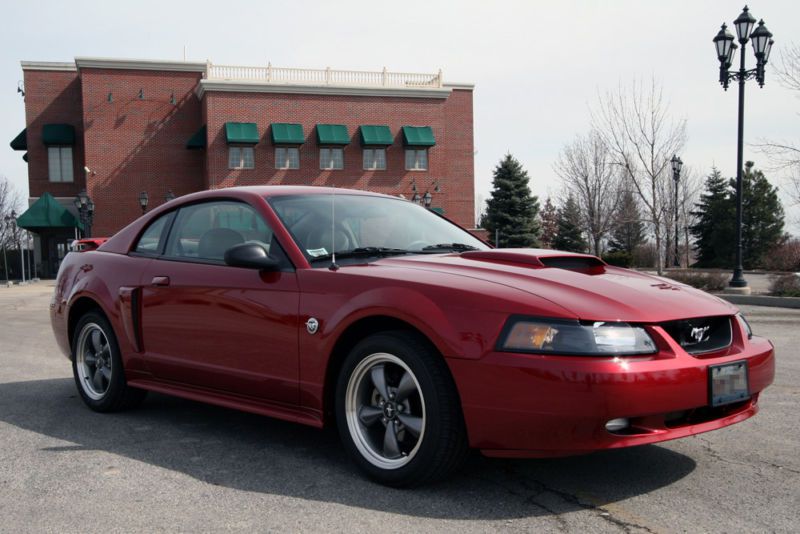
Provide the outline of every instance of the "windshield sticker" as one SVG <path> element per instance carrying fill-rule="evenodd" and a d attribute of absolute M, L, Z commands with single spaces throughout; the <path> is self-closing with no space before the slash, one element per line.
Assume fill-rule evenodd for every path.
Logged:
<path fill-rule="evenodd" d="M 317 249 L 307 249 L 307 253 L 313 257 L 315 257 L 324 256 L 328 254 L 327 250 L 324 248 L 319 248 Z"/>

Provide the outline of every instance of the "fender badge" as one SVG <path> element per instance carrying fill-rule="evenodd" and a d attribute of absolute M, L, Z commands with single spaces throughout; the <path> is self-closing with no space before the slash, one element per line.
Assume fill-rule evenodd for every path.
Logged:
<path fill-rule="evenodd" d="M 317 319 L 313 317 L 310 317 L 305 324 L 307 329 L 308 333 L 313 335 L 317 332 L 319 325 L 319 323 Z"/>

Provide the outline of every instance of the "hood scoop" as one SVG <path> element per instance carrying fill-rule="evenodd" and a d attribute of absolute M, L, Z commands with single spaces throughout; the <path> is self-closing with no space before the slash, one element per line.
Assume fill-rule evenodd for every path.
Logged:
<path fill-rule="evenodd" d="M 523 266 L 534 268 L 555 268 L 573 271 L 591 275 L 604 274 L 606 263 L 594 256 L 588 255 L 542 249 L 494 249 L 485 251 L 470 251 L 461 253 L 461 257 L 466 259 Z"/>

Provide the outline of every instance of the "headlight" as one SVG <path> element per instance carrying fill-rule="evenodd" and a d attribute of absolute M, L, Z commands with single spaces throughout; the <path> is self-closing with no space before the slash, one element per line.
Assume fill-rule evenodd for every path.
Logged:
<path fill-rule="evenodd" d="M 644 328 L 619 322 L 603 322 L 585 323 L 555 319 L 545 319 L 515 316 L 508 320 L 498 341 L 497 347 L 499 351 L 518 352 L 548 353 L 567 355 L 619 355 L 652 354 L 657 352 L 655 344 Z"/>
<path fill-rule="evenodd" d="M 752 339 L 753 333 L 752 328 L 741 312 L 736 315 L 745 331 L 748 339 Z"/>

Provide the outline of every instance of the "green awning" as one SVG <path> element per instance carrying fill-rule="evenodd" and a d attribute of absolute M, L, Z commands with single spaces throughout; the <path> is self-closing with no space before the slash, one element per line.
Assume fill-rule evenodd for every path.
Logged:
<path fill-rule="evenodd" d="M 226 139 L 228 144 L 257 144 L 259 141 L 259 136 L 256 123 L 225 122 Z"/>
<path fill-rule="evenodd" d="M 346 145 L 350 143 L 350 137 L 346 125 L 332 124 L 316 124 L 318 145 Z"/>
<path fill-rule="evenodd" d="M 27 129 L 23 129 L 11 142 L 10 145 L 13 150 L 17 150 L 21 151 L 23 150 L 27 150 L 27 140 L 26 135 Z"/>
<path fill-rule="evenodd" d="M 445 212 L 444 208 L 438 207 L 433 207 L 429 209 L 437 214 L 444 215 L 445 213 Z"/>
<path fill-rule="evenodd" d="M 388 146 L 393 144 L 393 138 L 389 126 L 383 125 L 361 125 L 360 130 L 361 142 L 363 146 Z"/>
<path fill-rule="evenodd" d="M 42 133 L 42 141 L 44 145 L 74 145 L 75 141 L 75 129 L 72 125 L 66 124 L 47 124 L 43 126 Z"/>
<path fill-rule="evenodd" d="M 61 204 L 50 194 L 46 192 L 27 210 L 17 218 L 17 226 L 29 230 L 34 230 L 49 228 L 71 228 L 76 227 L 83 230 L 83 226 L 77 218 Z"/>
<path fill-rule="evenodd" d="M 22 157 L 23 161 L 25 161 L 27 164 L 29 160 L 28 156 L 28 154 L 29 153 L 25 152 Z"/>
<path fill-rule="evenodd" d="M 275 145 L 302 145 L 305 141 L 305 140 L 302 124 L 282 123 L 271 123 L 271 133 L 272 143 Z"/>
<path fill-rule="evenodd" d="M 436 144 L 432 128 L 428 126 L 421 127 L 403 126 L 402 128 L 404 145 L 410 147 L 428 147 L 433 146 Z"/>
<path fill-rule="evenodd" d="M 187 142 L 186 147 L 188 149 L 202 149 L 206 148 L 207 144 L 207 126 L 203 125 L 195 134 L 193 134 Z"/>

